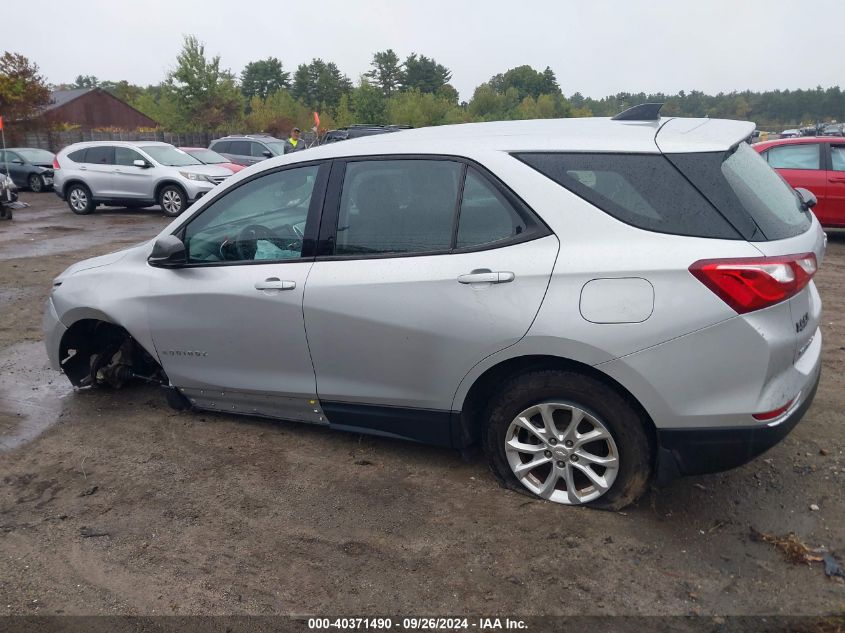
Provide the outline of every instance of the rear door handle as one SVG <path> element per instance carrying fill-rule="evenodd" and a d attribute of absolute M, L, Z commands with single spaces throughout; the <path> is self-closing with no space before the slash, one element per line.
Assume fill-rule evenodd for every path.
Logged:
<path fill-rule="evenodd" d="M 484 283 L 507 283 L 512 281 L 516 278 L 513 272 L 503 271 L 496 272 L 485 269 L 481 269 L 465 274 L 459 275 L 457 279 L 459 283 L 465 284 Z"/>
<path fill-rule="evenodd" d="M 274 277 L 272 278 L 268 278 L 263 281 L 256 282 L 254 286 L 256 290 L 291 290 L 296 288 L 296 282 L 292 281 L 282 280 Z"/>

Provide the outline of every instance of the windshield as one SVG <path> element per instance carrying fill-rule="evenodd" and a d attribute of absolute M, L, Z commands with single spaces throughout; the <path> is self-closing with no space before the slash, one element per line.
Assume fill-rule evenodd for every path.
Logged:
<path fill-rule="evenodd" d="M 271 150 L 274 154 L 279 155 L 284 154 L 284 142 L 264 142 Z"/>
<path fill-rule="evenodd" d="M 150 157 L 158 163 L 165 166 L 177 166 L 175 167 L 194 165 L 201 165 L 203 163 L 187 153 L 172 146 L 164 145 L 158 145 L 156 146 L 143 146 L 139 148 L 147 153 Z"/>
<path fill-rule="evenodd" d="M 193 149 L 189 150 L 184 150 L 189 154 L 200 161 L 205 164 L 216 164 L 229 162 L 226 158 L 214 151 L 207 149 Z"/>
<path fill-rule="evenodd" d="M 52 163 L 54 158 L 54 154 L 48 151 L 39 149 L 18 149 L 20 150 L 13 150 L 22 157 L 26 161 L 30 163 Z"/>

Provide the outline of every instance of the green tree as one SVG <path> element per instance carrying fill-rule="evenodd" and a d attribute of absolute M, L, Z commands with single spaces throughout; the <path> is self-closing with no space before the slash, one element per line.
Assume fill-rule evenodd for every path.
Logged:
<path fill-rule="evenodd" d="M 452 74 L 450 70 L 433 59 L 413 53 L 406 58 L 402 75 L 402 86 L 404 90 L 418 90 L 422 93 L 434 93 L 450 81 Z"/>
<path fill-rule="evenodd" d="M 348 94 L 352 89 L 352 84 L 348 77 L 342 74 L 334 62 L 327 63 L 317 58 L 310 63 L 299 65 L 293 77 L 292 93 L 295 98 L 300 100 L 309 107 L 315 110 L 333 109 L 337 107 L 343 94 Z"/>
<path fill-rule="evenodd" d="M 25 56 L 7 51 L 0 58 L 0 113 L 7 122 L 23 120 L 33 117 L 41 108 L 50 103 L 51 99 L 51 94 L 44 79 L 39 73 L 37 65 L 29 61 Z"/>
<path fill-rule="evenodd" d="M 280 60 L 274 57 L 248 63 L 241 74 L 241 91 L 247 99 L 257 96 L 263 100 L 277 91 L 290 86 L 290 73 L 284 71 Z"/>
<path fill-rule="evenodd" d="M 366 124 L 385 124 L 387 116 L 387 104 L 384 96 L 380 88 L 368 81 L 363 76 L 358 86 L 353 90 L 351 100 L 356 122 Z"/>
<path fill-rule="evenodd" d="M 371 65 L 373 68 L 364 75 L 372 80 L 375 85 L 379 87 L 384 97 L 388 97 L 399 89 L 402 83 L 403 75 L 402 65 L 397 54 L 391 49 L 374 53 Z"/>
<path fill-rule="evenodd" d="M 335 110 L 334 123 L 337 127 L 346 127 L 355 122 L 350 102 L 350 98 L 348 94 L 343 94 L 337 107 Z M 321 125 L 327 129 L 330 127 L 327 122 L 321 118 Z"/>
<path fill-rule="evenodd" d="M 465 118 L 462 109 L 447 98 L 430 93 L 423 93 L 418 88 L 394 94 L 388 101 L 387 109 L 389 123 L 410 125 L 414 127 L 422 127 L 463 122 Z"/>
<path fill-rule="evenodd" d="M 99 83 L 99 87 L 116 97 L 131 104 L 138 99 L 144 90 L 142 87 L 132 84 L 125 80 L 118 81 L 103 81 Z"/>
<path fill-rule="evenodd" d="M 243 111 L 243 98 L 235 82 L 233 75 L 227 70 L 221 69 L 219 55 L 207 59 L 204 45 L 194 36 L 185 36 L 182 51 L 178 54 L 176 67 L 169 73 L 163 87 L 162 98 L 170 99 L 177 105 L 179 114 L 176 123 L 178 130 L 213 130 L 236 125 L 240 122 Z"/>
<path fill-rule="evenodd" d="M 530 65 L 523 65 L 509 70 L 504 73 L 493 76 L 489 83 L 498 94 L 504 94 L 510 88 L 515 88 L 521 101 L 527 96 L 532 96 L 535 100 L 542 94 L 555 94 L 561 92 L 553 71 L 548 67 L 542 72 L 534 70 Z"/>
<path fill-rule="evenodd" d="M 306 106 L 294 98 L 288 89 L 280 89 L 263 99 L 256 95 L 250 101 L 250 111 L 245 120 L 246 125 L 250 131 L 265 132 L 286 136 L 294 125 L 306 129 L 313 125 L 312 113 Z"/>
<path fill-rule="evenodd" d="M 76 89 L 85 88 L 91 88 L 98 87 L 100 82 L 96 76 L 90 75 L 78 75 L 73 83 L 72 87 Z"/>

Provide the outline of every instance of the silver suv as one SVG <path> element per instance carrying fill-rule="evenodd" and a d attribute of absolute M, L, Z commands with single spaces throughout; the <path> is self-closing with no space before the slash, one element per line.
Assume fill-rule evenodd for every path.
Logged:
<path fill-rule="evenodd" d="M 555 502 L 617 509 L 638 498 L 651 481 L 736 467 L 774 445 L 796 425 L 813 400 L 821 367 L 820 299 L 812 278 L 824 255 L 825 235 L 811 213 L 812 193 L 793 191 L 746 142 L 754 124 L 724 120 L 665 118 L 637 110 L 620 119 L 574 119 L 473 124 L 405 131 L 328 145 L 271 160 L 237 174 L 146 244 L 76 264 L 57 278 L 44 317 L 49 358 L 76 386 L 116 386 L 137 377 L 163 385 L 173 406 L 285 419 L 460 448 L 480 443 L 503 484 Z"/>
<path fill-rule="evenodd" d="M 169 144 L 158 142 L 110 142 L 77 143 L 66 147 L 57 154 L 54 170 L 54 190 L 59 197 L 66 201 L 72 212 L 81 215 L 89 214 L 100 204 L 134 207 L 146 207 L 158 204 L 166 216 L 178 216 L 192 203 L 231 175 L 230 171 L 221 167 L 205 165 L 185 152 Z"/>
<path fill-rule="evenodd" d="M 208 145 L 210 149 L 226 157 L 236 164 L 248 166 L 272 157 L 283 155 L 285 141 L 266 134 L 258 134 L 254 135 L 232 135 L 214 140 Z"/>

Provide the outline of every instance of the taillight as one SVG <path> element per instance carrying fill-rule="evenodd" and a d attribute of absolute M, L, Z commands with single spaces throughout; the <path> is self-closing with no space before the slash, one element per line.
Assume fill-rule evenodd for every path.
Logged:
<path fill-rule="evenodd" d="M 784 414 L 790 407 L 793 404 L 794 400 L 793 398 L 784 405 L 774 410 L 768 412 L 752 414 L 754 418 L 761 421 L 766 421 L 774 419 Z"/>
<path fill-rule="evenodd" d="M 56 170 L 60 169 L 60 165 L 58 161 L 57 157 L 54 157 L 52 164 L 54 170 Z"/>
<path fill-rule="evenodd" d="M 693 275 L 737 312 L 741 314 L 761 309 L 788 299 L 802 290 L 811 280 L 817 269 L 817 261 L 813 253 L 806 254 L 772 257 L 700 260 L 688 268 Z"/>

